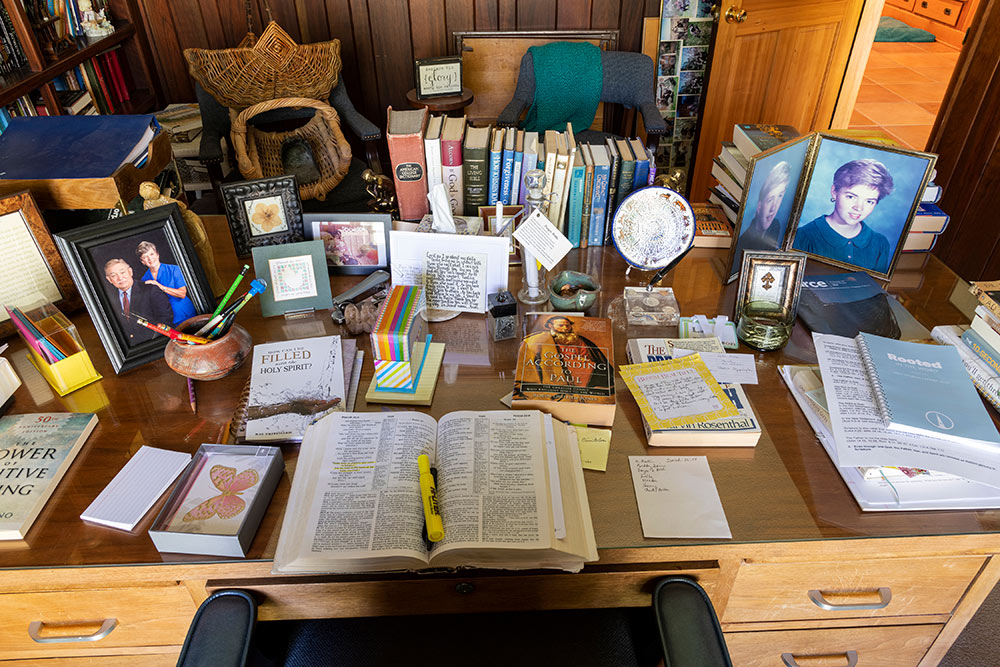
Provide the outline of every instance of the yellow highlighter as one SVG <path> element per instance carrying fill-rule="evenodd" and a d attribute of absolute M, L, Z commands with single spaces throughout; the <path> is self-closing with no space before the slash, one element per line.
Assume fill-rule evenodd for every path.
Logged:
<path fill-rule="evenodd" d="M 444 531 L 442 519 L 439 508 L 434 479 L 430 469 L 429 459 L 427 455 L 420 455 L 418 459 L 419 479 L 428 540 L 432 542 L 438 542 L 444 538 Z"/>

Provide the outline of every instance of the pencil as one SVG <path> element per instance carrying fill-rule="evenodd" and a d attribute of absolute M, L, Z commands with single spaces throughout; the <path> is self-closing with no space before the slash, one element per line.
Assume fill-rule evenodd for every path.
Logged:
<path fill-rule="evenodd" d="M 187 386 L 189 398 L 190 406 L 193 413 L 196 413 L 197 409 L 195 391 L 193 381 L 191 378 L 187 378 Z"/>
<path fill-rule="evenodd" d="M 213 313 L 213 317 L 219 315 L 225 307 L 231 297 L 249 269 L 249 265 L 244 264 L 242 269 L 222 299 Z"/>

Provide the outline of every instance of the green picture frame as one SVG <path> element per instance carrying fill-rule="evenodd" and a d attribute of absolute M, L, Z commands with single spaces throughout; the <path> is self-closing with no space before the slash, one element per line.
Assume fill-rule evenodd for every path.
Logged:
<path fill-rule="evenodd" d="M 256 277 L 267 282 L 267 289 L 261 294 L 260 301 L 262 316 L 268 317 L 312 310 L 330 310 L 333 304 L 324 248 L 322 241 L 315 240 L 286 244 L 252 248 L 253 263 Z"/>

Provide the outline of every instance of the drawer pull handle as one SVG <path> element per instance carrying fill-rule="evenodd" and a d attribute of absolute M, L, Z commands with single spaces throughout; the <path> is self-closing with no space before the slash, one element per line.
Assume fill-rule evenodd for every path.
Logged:
<path fill-rule="evenodd" d="M 924 8 L 928 8 L 928 2 L 925 0 L 921 2 L 921 7 Z"/>
<path fill-rule="evenodd" d="M 847 660 L 845 667 L 855 667 L 858 663 L 858 657 L 857 652 L 853 650 L 849 650 L 844 653 Z M 782 653 L 781 657 L 785 667 L 800 667 L 793 654 L 791 653 Z"/>
<path fill-rule="evenodd" d="M 99 629 L 92 634 L 84 635 L 74 635 L 42 637 L 40 633 L 45 626 L 44 621 L 33 621 L 29 624 L 28 633 L 32 640 L 38 643 L 53 643 L 70 642 L 97 641 L 109 635 L 117 625 L 117 618 L 109 618 L 102 621 Z"/>
<path fill-rule="evenodd" d="M 849 604 L 834 604 L 826 600 L 822 592 L 818 590 L 812 590 L 808 591 L 808 598 L 821 609 L 833 611 L 854 610 L 874 610 L 886 608 L 889 604 L 891 600 L 891 591 L 889 587 L 880 587 L 876 590 L 879 596 L 879 602 L 873 603 Z"/>
<path fill-rule="evenodd" d="M 950 8 L 946 8 L 944 9 L 944 13 L 946 16 L 950 16 L 952 12 L 952 9 Z"/>

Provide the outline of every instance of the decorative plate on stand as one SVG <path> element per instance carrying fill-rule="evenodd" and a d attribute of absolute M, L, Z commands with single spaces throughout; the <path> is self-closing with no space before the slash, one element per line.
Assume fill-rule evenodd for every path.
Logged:
<path fill-rule="evenodd" d="M 667 266 L 680 257 L 692 247 L 695 234 L 695 217 L 690 204 L 678 193 L 665 187 L 651 186 L 633 192 L 627 196 L 619 206 L 612 220 L 612 239 L 617 250 L 631 266 L 644 270 L 657 270 Z"/>

